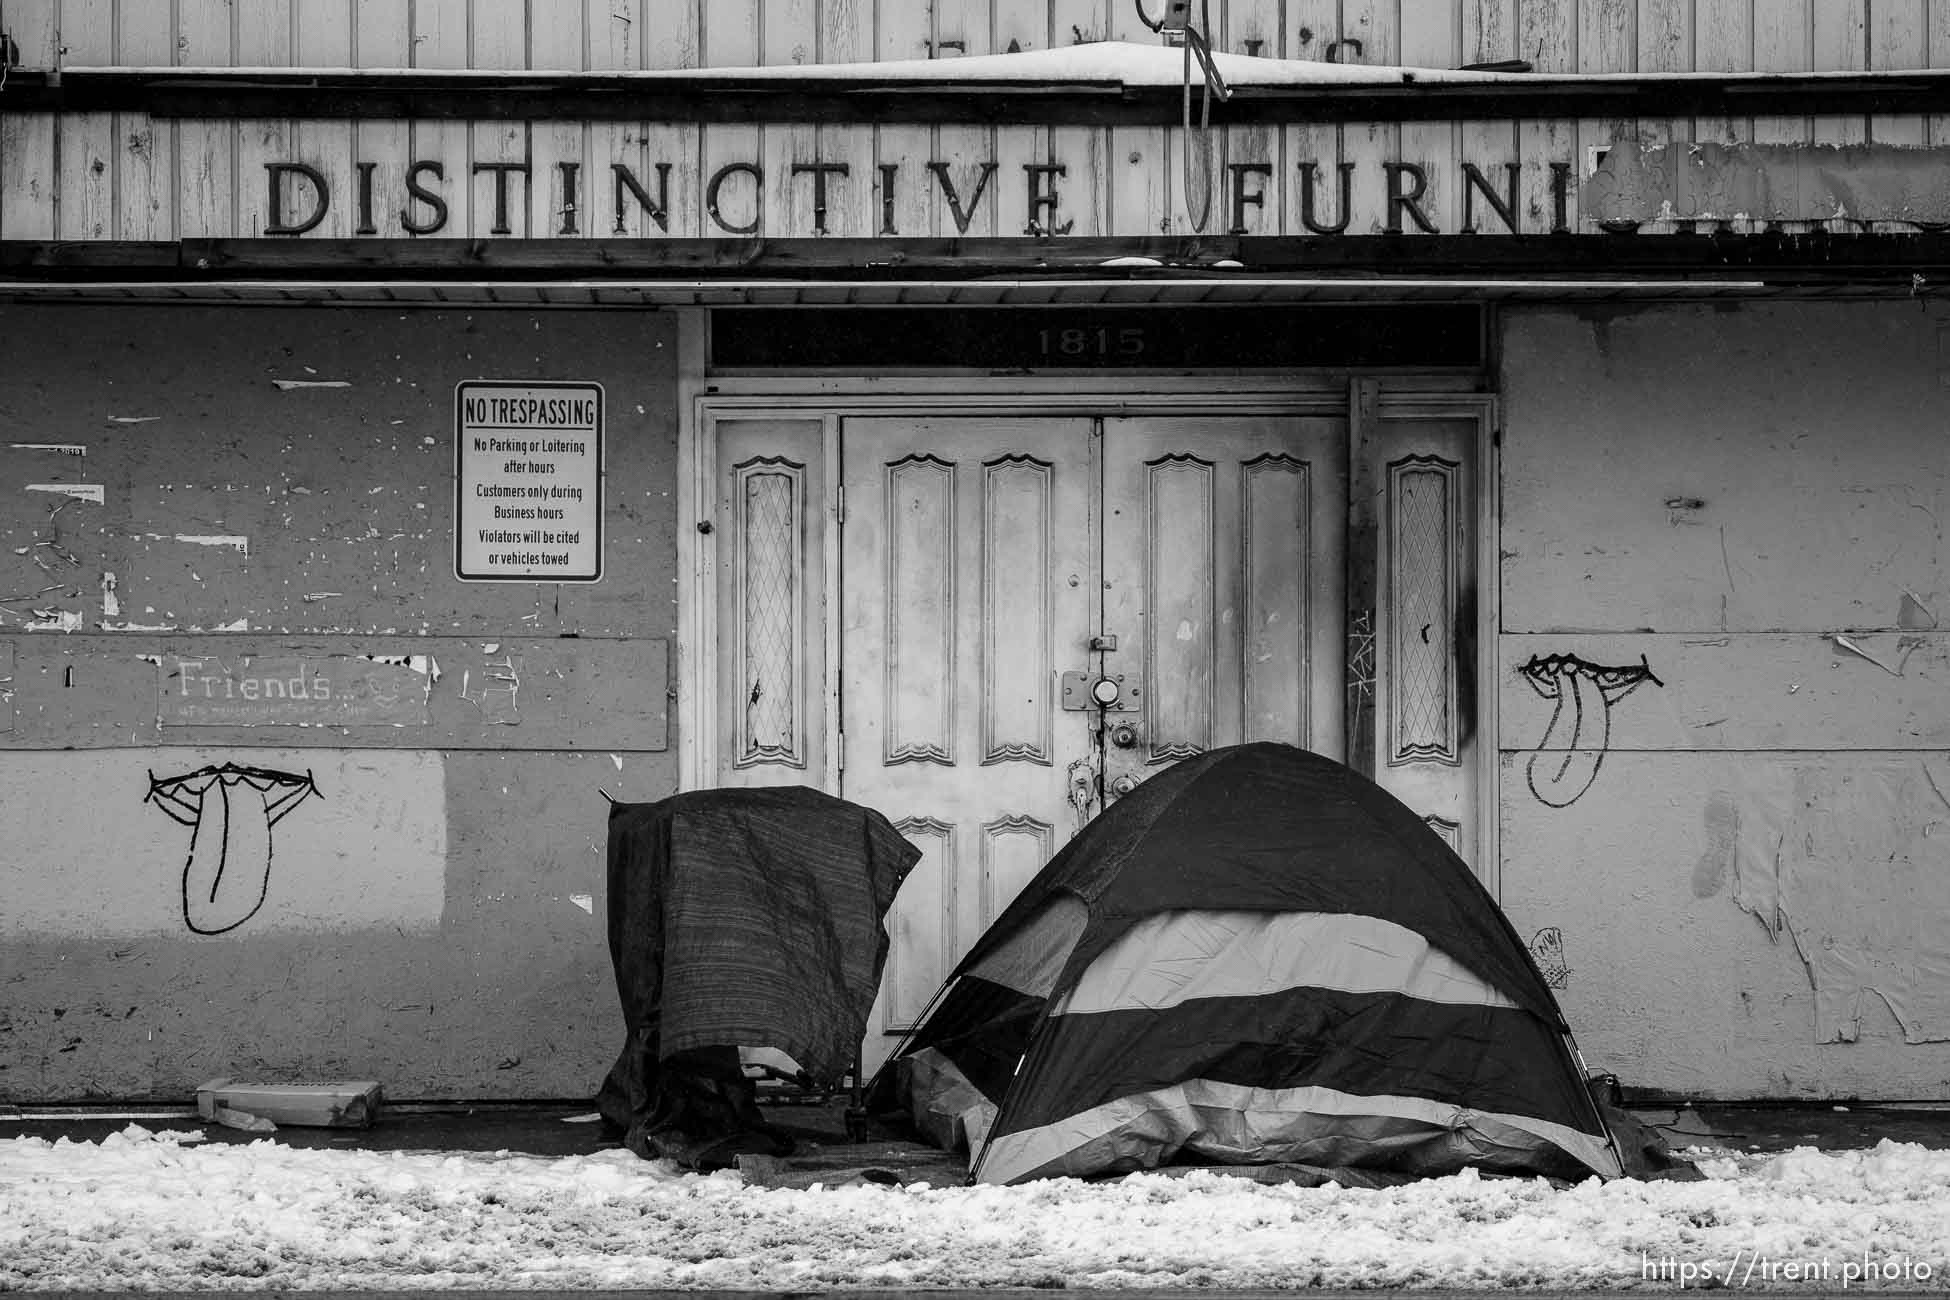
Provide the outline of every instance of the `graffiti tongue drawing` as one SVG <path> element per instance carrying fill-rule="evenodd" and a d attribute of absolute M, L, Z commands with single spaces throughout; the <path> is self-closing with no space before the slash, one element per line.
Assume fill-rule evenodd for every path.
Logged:
<path fill-rule="evenodd" d="M 311 775 L 223 763 L 179 776 L 159 779 L 152 772 L 146 802 L 154 802 L 167 816 L 192 828 L 191 846 L 182 874 L 182 904 L 186 925 L 196 933 L 214 935 L 234 929 L 255 915 L 268 896 L 272 850 L 271 828 L 308 796 L 319 793 Z"/>
<path fill-rule="evenodd" d="M 1542 740 L 1526 764 L 1526 777 L 1532 794 L 1550 807 L 1565 808 L 1582 796 L 1594 783 L 1608 751 L 1611 707 L 1649 680 L 1654 686 L 1664 687 L 1642 655 L 1639 665 L 1605 666 L 1586 661 L 1573 654 L 1534 656 L 1516 669 L 1539 695 L 1556 703 Z"/>

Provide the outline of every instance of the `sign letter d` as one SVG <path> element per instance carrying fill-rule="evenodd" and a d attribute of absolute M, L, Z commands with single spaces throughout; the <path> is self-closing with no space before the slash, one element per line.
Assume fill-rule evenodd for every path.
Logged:
<path fill-rule="evenodd" d="M 300 235 L 318 226 L 325 217 L 330 201 L 328 181 L 320 171 L 308 164 L 274 162 L 265 164 L 268 183 L 268 220 L 265 229 L 265 235 Z M 313 191 L 313 209 L 302 221 L 287 223 L 283 216 L 283 202 L 287 175 L 299 176 L 309 183 Z"/>

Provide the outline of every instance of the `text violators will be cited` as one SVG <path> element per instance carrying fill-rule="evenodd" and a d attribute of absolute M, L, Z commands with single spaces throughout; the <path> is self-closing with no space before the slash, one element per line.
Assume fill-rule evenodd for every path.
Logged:
<path fill-rule="evenodd" d="M 1771 1256 L 1763 1252 L 1739 1249 L 1729 1261 L 1641 1253 L 1640 1280 L 1676 1282 L 1682 1287 L 1730 1287 L 1787 1282 L 1818 1282 L 1836 1284 L 1845 1289 L 1852 1285 L 1880 1285 L 1894 1282 L 1919 1283 L 1930 1281 L 1936 1271 L 1931 1264 L 1904 1254 L 1878 1255 L 1866 1250 L 1861 1255 L 1838 1258 L 1823 1256 Z"/>

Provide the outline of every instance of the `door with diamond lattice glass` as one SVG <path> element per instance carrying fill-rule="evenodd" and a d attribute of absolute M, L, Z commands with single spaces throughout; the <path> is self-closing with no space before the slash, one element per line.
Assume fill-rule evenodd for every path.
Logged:
<path fill-rule="evenodd" d="M 1350 748 L 1382 786 L 1415 811 L 1468 861 L 1493 881 L 1481 859 L 1476 682 L 1477 578 L 1474 557 L 1474 452 L 1479 426 L 1473 417 L 1378 418 L 1362 422 L 1355 452 L 1362 462 L 1356 485 L 1365 483 L 1371 529 L 1355 529 L 1371 549 L 1372 607 L 1357 611 L 1357 638 L 1366 649 L 1357 679 L 1367 687 L 1368 707 L 1351 723 L 1365 732 Z"/>
<path fill-rule="evenodd" d="M 827 690 L 827 570 L 825 551 L 829 528 L 823 422 L 818 418 L 720 418 L 714 425 L 719 476 L 713 539 L 719 652 L 709 712 L 717 738 L 710 784 L 725 786 L 800 784 L 822 787 L 829 784 Z"/>

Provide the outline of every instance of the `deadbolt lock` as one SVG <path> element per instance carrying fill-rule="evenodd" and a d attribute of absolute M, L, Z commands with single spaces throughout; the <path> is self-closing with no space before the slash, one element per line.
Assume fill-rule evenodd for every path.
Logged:
<path fill-rule="evenodd" d="M 1071 711 L 1100 710 L 1107 712 L 1126 712 L 1138 710 L 1141 702 L 1141 690 L 1139 680 L 1135 675 L 1123 673 L 1092 673 L 1080 672 L 1063 672 L 1061 679 L 1061 708 Z"/>

